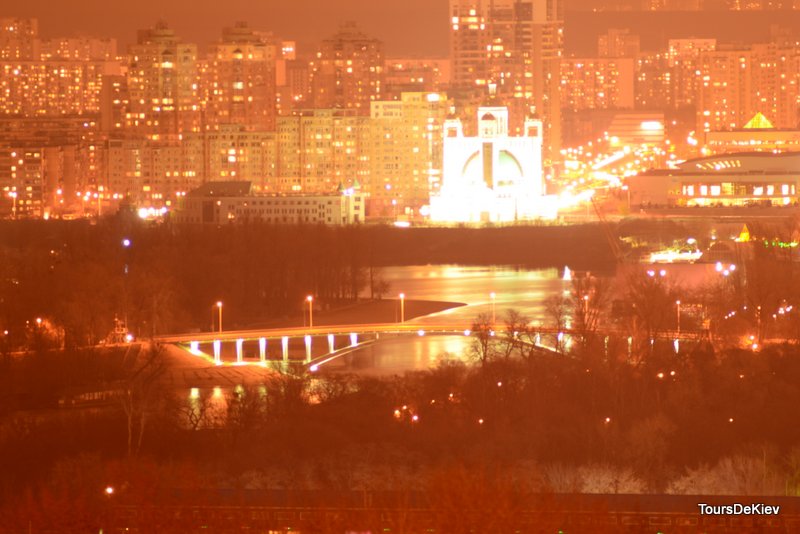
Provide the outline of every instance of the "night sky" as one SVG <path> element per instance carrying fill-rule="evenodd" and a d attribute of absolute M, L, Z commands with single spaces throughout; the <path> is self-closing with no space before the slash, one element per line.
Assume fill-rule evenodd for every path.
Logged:
<path fill-rule="evenodd" d="M 448 47 L 447 26 L 447 0 L 181 0 L 25 0 L 5 3 L 6 7 L 0 7 L 0 16 L 37 17 L 43 38 L 81 34 L 118 38 L 121 53 L 127 44 L 135 41 L 137 29 L 151 27 L 157 19 L 165 19 L 187 42 L 195 42 L 203 46 L 219 37 L 223 26 L 229 26 L 238 20 L 246 20 L 254 28 L 272 31 L 282 37 L 299 41 L 301 45 L 313 44 L 334 33 L 342 21 L 355 20 L 367 34 L 383 39 L 390 55 L 425 55 L 446 56 Z"/>
<path fill-rule="evenodd" d="M 446 57 L 448 53 L 448 0 L 101 0 L 5 0 L 6 6 L 0 6 L 0 16 L 37 17 L 42 37 L 85 35 L 117 38 L 121 54 L 136 38 L 136 30 L 152 27 L 157 20 L 165 20 L 187 42 L 198 43 L 203 51 L 206 45 L 219 39 L 222 28 L 240 20 L 246 21 L 255 29 L 271 31 L 282 38 L 298 40 L 301 52 L 312 52 L 319 41 L 335 33 L 341 22 L 354 19 L 366 34 L 381 39 L 389 56 L 423 56 Z M 616 0 L 574 0 L 567 2 L 566 51 L 568 55 L 590 55 L 596 52 L 597 35 L 611 28 L 628 27 L 642 36 L 642 47 L 649 50 L 664 48 L 667 38 L 714 37 L 726 42 L 763 42 L 769 40 L 771 25 L 778 24 L 796 31 L 800 26 L 800 11 L 780 12 L 739 12 L 691 14 L 673 13 L 591 13 L 589 8 L 612 5 Z"/>

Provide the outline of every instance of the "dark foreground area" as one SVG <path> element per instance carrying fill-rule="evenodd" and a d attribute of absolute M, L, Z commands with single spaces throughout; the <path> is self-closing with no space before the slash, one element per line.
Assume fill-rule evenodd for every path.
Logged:
<path fill-rule="evenodd" d="M 73 352 L 49 351 L 4 357 L 0 374 L 0 532 L 117 532 L 117 527 L 140 532 L 241 532 L 244 528 L 304 532 L 558 532 L 725 532 L 736 527 L 791 532 L 797 520 L 796 496 L 800 494 L 800 432 L 796 408 L 800 399 L 800 359 L 795 345 L 771 346 L 760 352 L 731 349 L 716 351 L 701 341 L 686 347 L 680 355 L 657 343 L 637 365 L 629 363 L 625 341 L 610 340 L 607 351 L 590 349 L 555 355 L 526 349 L 510 333 L 476 340 L 474 365 L 452 364 L 400 377 L 312 376 L 301 372 L 267 376 L 262 381 L 222 390 L 203 387 L 191 392 L 166 386 L 159 347 L 144 347 L 134 355 L 126 348 Z M 781 504 L 783 511 L 778 518 L 700 516 L 696 503 Z"/>
<path fill-rule="evenodd" d="M 542 533 L 547 532 L 637 533 L 644 532 L 696 533 L 759 532 L 763 533 L 796 532 L 800 527 L 800 498 L 743 496 L 711 497 L 706 496 L 538 494 L 525 496 L 509 506 L 498 506 L 491 494 L 477 495 L 469 501 L 453 502 L 442 496 L 417 493 L 364 492 L 327 494 L 316 492 L 223 492 L 213 495 L 195 496 L 196 501 L 214 502 L 214 505 L 189 505 L 169 504 L 157 506 L 109 505 L 107 525 L 112 529 L 146 532 L 168 531 L 172 533 L 216 532 L 245 532 L 259 528 L 272 532 L 292 532 L 320 534 L 354 532 L 431 533 L 490 532 Z M 780 511 L 774 515 L 702 515 L 699 507 L 700 503 L 712 506 L 749 505 L 777 507 Z"/>

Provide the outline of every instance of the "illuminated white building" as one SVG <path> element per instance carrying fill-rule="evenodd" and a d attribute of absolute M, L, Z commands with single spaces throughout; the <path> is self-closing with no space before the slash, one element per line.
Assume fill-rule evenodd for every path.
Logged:
<path fill-rule="evenodd" d="M 481 107 L 478 111 L 478 137 L 464 137 L 460 120 L 448 120 L 444 126 L 443 173 L 441 189 L 431 197 L 431 220 L 438 222 L 510 222 L 541 217 L 545 216 L 544 188 L 542 170 L 542 122 L 537 120 L 526 120 L 523 137 L 508 137 L 508 109 L 503 107 Z"/>

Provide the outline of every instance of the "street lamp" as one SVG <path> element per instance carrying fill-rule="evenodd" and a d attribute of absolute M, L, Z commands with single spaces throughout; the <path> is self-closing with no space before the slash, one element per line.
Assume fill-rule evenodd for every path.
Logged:
<path fill-rule="evenodd" d="M 217 301 L 216 306 L 218 310 L 218 321 L 219 333 L 222 333 L 223 329 L 222 322 L 222 309 L 223 305 L 222 301 Z"/>
<path fill-rule="evenodd" d="M 308 302 L 309 308 L 309 329 L 313 328 L 313 296 L 310 295 L 306 297 L 306 301 Z"/>
<path fill-rule="evenodd" d="M 491 291 L 490 295 L 491 303 L 491 307 L 492 325 L 494 325 L 496 321 L 496 308 L 495 304 L 496 300 L 496 293 Z"/>
<path fill-rule="evenodd" d="M 680 336 L 681 324 L 680 325 L 681 309 L 681 302 L 680 300 L 676 300 L 677 316 L 677 334 L 679 338 Z"/>
<path fill-rule="evenodd" d="M 12 191 L 8 193 L 8 196 L 12 199 L 13 203 L 12 211 L 13 219 L 17 220 L 17 200 L 18 194 L 16 191 Z"/>
<path fill-rule="evenodd" d="M 399 294 L 400 302 L 400 322 L 404 324 L 404 302 L 405 296 L 404 292 Z"/>

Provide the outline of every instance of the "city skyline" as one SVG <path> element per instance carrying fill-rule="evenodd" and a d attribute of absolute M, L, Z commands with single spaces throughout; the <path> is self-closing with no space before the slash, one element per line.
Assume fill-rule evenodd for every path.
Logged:
<path fill-rule="evenodd" d="M 781 151 L 794 147 L 800 98 L 800 44 L 792 23 L 800 14 L 785 2 L 753 0 L 745 2 L 653 1 L 580 4 L 585 10 L 568 12 L 569 0 L 447 0 L 447 10 L 426 22 L 443 26 L 447 53 L 401 57 L 391 54 L 392 31 L 410 27 L 420 30 L 405 33 L 420 47 L 429 47 L 435 36 L 407 19 L 408 12 L 423 17 L 432 6 L 406 5 L 405 15 L 394 17 L 396 5 L 339 2 L 316 9 L 313 2 L 253 7 L 233 2 L 211 31 L 203 22 L 216 8 L 193 15 L 142 3 L 130 20 L 123 11 L 110 18 L 132 24 L 146 16 L 133 44 L 100 35 L 48 37 L 46 12 L 30 18 L 0 18 L 0 113 L 7 128 L 0 135 L 0 211 L 11 217 L 74 218 L 112 213 L 127 204 L 151 214 L 182 209 L 185 196 L 208 182 L 250 182 L 256 195 L 325 195 L 357 188 L 365 198 L 365 219 L 428 221 L 444 180 L 443 134 L 449 121 L 460 120 L 465 138 L 476 136 L 476 110 L 488 106 L 508 114 L 507 137 L 524 137 L 529 119 L 541 122 L 541 200 L 550 218 L 588 199 L 584 195 L 617 190 L 649 170 L 673 170 L 685 160 L 715 156 L 743 146 Z M 700 195 L 719 189 L 689 176 L 681 197 L 666 196 L 669 204 L 717 203 Z M 762 189 L 782 205 L 789 203 L 790 182 Z M 491 209 L 474 216 L 495 221 L 518 219 L 521 213 L 499 213 Z M 745 188 L 725 202 L 757 201 L 756 188 Z M 334 27 L 304 46 L 300 40 L 320 24 Z M 491 168 L 500 160 L 485 154 L 483 176 L 512 171 Z M 308 23 L 300 34 L 280 22 L 287 18 Z M 768 124 L 774 135 L 760 135 L 750 124 Z M 373 28 L 387 18 L 396 18 L 394 30 Z M 735 140 L 720 141 L 718 132 L 733 131 Z M 497 183 L 512 183 L 511 176 L 497 176 Z M 661 192 L 649 191 L 646 198 L 665 198 Z M 93 24 L 100 11 L 81 22 Z M 748 23 L 754 31 L 735 30 Z"/>

